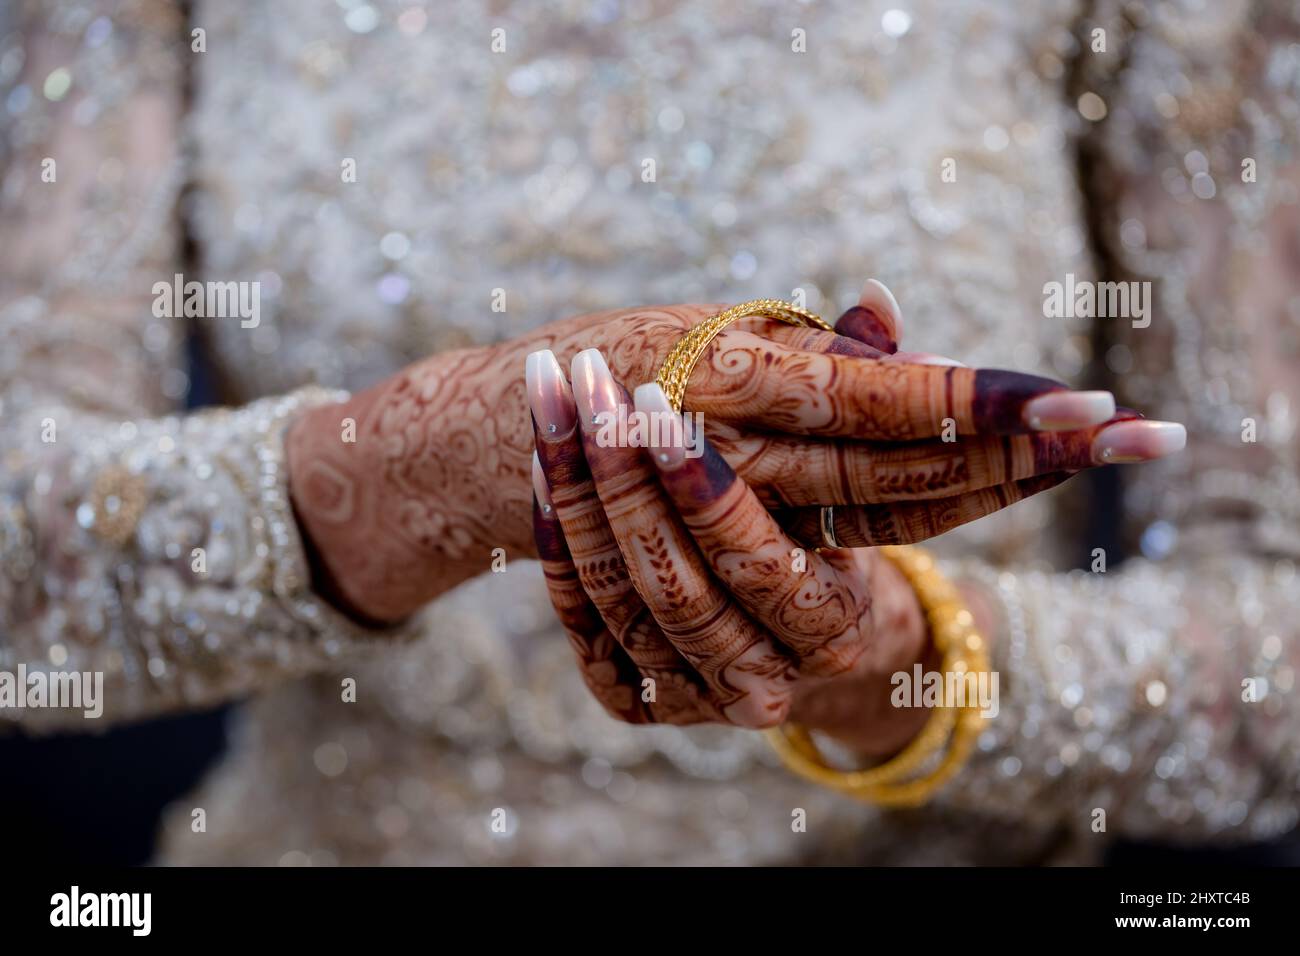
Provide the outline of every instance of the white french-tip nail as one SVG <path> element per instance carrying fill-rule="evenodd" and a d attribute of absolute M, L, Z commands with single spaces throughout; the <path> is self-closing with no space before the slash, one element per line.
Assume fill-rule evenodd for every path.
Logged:
<path fill-rule="evenodd" d="M 537 451 L 535 449 L 532 460 L 532 479 L 533 489 L 541 511 L 546 518 L 555 518 L 554 507 L 549 488 Z"/>
<path fill-rule="evenodd" d="M 686 452 L 682 416 L 673 409 L 661 386 L 656 381 L 636 387 L 633 398 L 636 410 L 644 415 L 648 421 L 649 430 L 647 448 L 658 467 L 669 471 L 678 467 L 685 461 Z"/>
<path fill-rule="evenodd" d="M 865 308 L 885 312 L 892 317 L 896 331 L 902 319 L 901 309 L 895 297 L 885 284 L 876 279 L 872 278 L 866 281 L 859 298 L 859 305 Z"/>
<path fill-rule="evenodd" d="M 1186 429 L 1181 423 L 1143 420 L 1132 420 L 1113 424 L 1104 429 L 1095 437 L 1092 448 L 1093 460 L 1102 464 L 1135 463 L 1154 460 L 1177 453 L 1186 446 Z"/>
<path fill-rule="evenodd" d="M 528 355 L 526 361 L 526 392 L 532 414 L 541 432 L 548 437 L 560 438 L 570 433 L 576 424 L 576 412 L 571 389 L 565 380 L 559 363 L 552 350 L 538 350 Z"/>
<path fill-rule="evenodd" d="M 1027 402 L 1024 407 L 1023 414 L 1025 424 L 1032 429 L 1050 431 L 1080 429 L 1103 423 L 1115 416 L 1116 406 L 1113 394 L 1108 391 L 1074 391 L 1062 390 L 1042 395 Z"/>

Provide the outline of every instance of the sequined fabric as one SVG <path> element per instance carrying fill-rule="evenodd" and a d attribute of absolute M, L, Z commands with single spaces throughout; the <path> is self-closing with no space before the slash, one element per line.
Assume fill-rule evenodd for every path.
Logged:
<path fill-rule="evenodd" d="M 2 210 L 0 567 L 0 670 L 23 661 L 106 671 L 111 720 L 250 695 L 226 760 L 169 815 L 161 860 L 175 863 L 1017 862 L 1093 860 L 1117 833 L 1178 839 L 1263 839 L 1297 822 L 1300 502 L 1293 422 L 1300 305 L 1294 286 L 1299 72 L 1295 5 L 1226 3 L 1205 7 L 1006 2 L 451 4 L 196 2 L 188 24 L 165 2 L 17 4 L 0 24 Z M 430 607 L 403 641 L 355 629 L 311 595 L 284 488 L 279 432 L 297 408 L 367 384 L 436 349 L 500 340 L 557 317 L 640 302 L 733 301 L 805 290 L 809 307 L 833 314 L 871 274 L 888 282 L 906 309 L 906 346 L 1076 381 L 1095 356 L 1146 413 L 1189 422 L 1191 453 L 1134 480 L 1126 520 L 1144 559 L 1099 573 L 1053 571 L 1071 541 L 1057 505 L 1079 506 L 1076 489 L 1026 503 L 941 542 L 953 573 L 984 583 L 998 603 L 1002 709 L 961 778 L 924 812 L 881 814 L 808 787 L 777 768 L 756 735 L 724 729 L 629 728 L 608 720 L 583 688 L 533 565 L 476 580 Z M 193 237 L 200 277 L 261 282 L 259 326 L 211 318 L 201 328 L 243 409 L 172 418 L 187 390 L 178 322 L 153 316 L 146 290 L 181 267 L 181 221 Z M 1043 283 L 1095 277 L 1100 263 L 1157 284 L 1153 323 L 1043 317 Z M 46 155 L 81 184 L 76 204 L 51 208 L 38 176 Z M 113 540 L 115 508 L 143 502 L 134 534 Z M 1078 48 L 1093 22 L 1107 30 L 1107 54 Z M 194 547 L 209 555 L 204 579 L 189 572 Z M 50 711 L 24 717 L 24 730 L 60 719 Z M 1247 677 L 1266 692 L 1252 704 L 1241 699 Z M 1079 178 L 1081 151 L 1099 176 Z"/>

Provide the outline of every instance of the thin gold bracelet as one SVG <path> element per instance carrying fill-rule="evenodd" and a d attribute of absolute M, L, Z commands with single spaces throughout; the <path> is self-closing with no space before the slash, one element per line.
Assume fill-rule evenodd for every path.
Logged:
<path fill-rule="evenodd" d="M 882 765 L 862 770 L 843 770 L 827 764 L 808 729 L 791 722 L 766 732 L 767 738 L 789 770 L 804 778 L 862 801 L 884 806 L 920 806 L 965 765 L 984 722 L 976 694 L 969 694 L 960 706 L 938 706 L 918 735 L 897 755 Z M 986 645 L 974 626 L 974 620 L 954 586 L 940 573 L 932 556 L 916 546 L 882 547 L 881 552 L 898 568 L 915 591 L 937 648 L 942 654 L 941 672 L 978 675 L 990 669 Z"/>
<path fill-rule="evenodd" d="M 758 316 L 768 317 L 796 326 L 818 328 L 827 331 L 834 331 L 832 326 L 816 314 L 786 301 L 773 299 L 758 299 L 739 304 L 698 324 L 681 337 L 667 355 L 656 379 L 676 412 L 682 411 L 688 381 L 696 364 L 714 338 L 728 325 L 742 318 Z"/>

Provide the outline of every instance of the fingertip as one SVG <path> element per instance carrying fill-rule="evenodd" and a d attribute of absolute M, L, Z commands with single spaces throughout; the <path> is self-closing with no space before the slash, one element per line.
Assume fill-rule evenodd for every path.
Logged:
<path fill-rule="evenodd" d="M 643 426 L 641 447 L 646 448 L 656 468 L 662 471 L 674 471 L 686 461 L 686 439 L 683 418 L 672 406 L 658 382 L 649 382 L 635 388 L 633 399 L 635 409 L 643 418 Z M 696 439 L 702 441 L 702 435 Z"/>
<path fill-rule="evenodd" d="M 572 561 L 560 522 L 544 515 L 537 501 L 534 499 L 532 512 L 534 539 L 538 558 L 543 561 L 564 562 Z"/>
<path fill-rule="evenodd" d="M 921 352 L 907 352 L 899 351 L 885 357 L 884 361 L 898 362 L 925 365 L 958 367 L 967 368 L 966 364 L 951 358 L 933 353 Z"/>
<path fill-rule="evenodd" d="M 718 499 L 738 480 L 734 470 L 706 438 L 701 413 L 681 415 L 673 409 L 661 387 L 655 381 L 636 388 L 634 398 L 635 409 L 646 417 L 644 424 L 647 450 L 656 469 L 662 476 L 664 487 L 680 507 L 703 506 Z"/>
<path fill-rule="evenodd" d="M 961 375 L 971 377 L 970 385 L 973 389 L 971 409 L 974 424 L 978 429 L 991 431 L 996 434 L 1015 434 L 1034 429 L 1028 422 L 1027 407 L 1035 400 L 1057 395 L 1070 394 L 1068 385 L 1053 379 L 1014 370 L 979 368 L 969 372 L 961 370 Z"/>
<path fill-rule="evenodd" d="M 544 519 L 554 520 L 556 516 L 548 482 L 543 469 L 538 452 L 534 450 L 532 457 L 532 485 L 539 513 Z"/>
<path fill-rule="evenodd" d="M 603 372 L 608 375 L 608 367 L 599 349 L 593 347 L 581 351 L 576 354 L 571 362 L 570 374 L 575 380 L 581 375 L 589 376 Z"/>
<path fill-rule="evenodd" d="M 860 294 L 858 303 L 844 312 L 835 324 L 834 329 L 837 333 L 864 343 L 887 354 L 896 353 L 901 321 L 901 311 L 894 296 L 884 284 L 874 279 L 868 279 Z"/>
<path fill-rule="evenodd" d="M 635 408 L 639 411 L 648 413 L 653 412 L 666 412 L 676 414 L 663 389 L 657 381 L 653 381 L 635 387 L 633 398 Z"/>
<path fill-rule="evenodd" d="M 901 308 L 892 292 L 885 284 L 874 278 L 869 278 L 865 283 L 859 297 L 859 305 L 864 308 L 875 311 L 885 323 L 892 339 L 897 342 L 902 319 Z"/>
<path fill-rule="evenodd" d="M 1108 391 L 1076 391 L 1062 390 L 1048 393 L 1028 401 L 1024 407 L 1024 423 L 1030 428 L 1041 431 L 1056 431 L 1073 430 L 1099 425 L 1111 420 L 1116 415 L 1116 405 L 1113 394 Z"/>
<path fill-rule="evenodd" d="M 1092 447 L 1093 459 L 1099 464 L 1135 463 L 1154 460 L 1178 453 L 1185 448 L 1187 440 L 1186 428 L 1182 424 L 1174 422 L 1143 420 L 1129 420 L 1110 425 L 1097 434 Z"/>
<path fill-rule="evenodd" d="M 584 434 L 589 434 L 606 424 L 617 419 L 624 394 L 614 379 L 602 354 L 598 349 L 590 348 L 580 352 L 574 357 L 570 369 L 577 412 L 577 418 Z"/>
<path fill-rule="evenodd" d="M 577 423 L 577 415 L 572 392 L 555 355 L 550 349 L 541 349 L 528 354 L 525 365 L 526 392 L 530 409 L 538 434 L 549 440 L 559 439 L 569 434 Z"/>
<path fill-rule="evenodd" d="M 554 352 L 549 349 L 539 349 L 527 354 L 525 365 L 526 385 L 530 393 L 539 389 L 542 381 L 557 374 L 563 375 Z"/>

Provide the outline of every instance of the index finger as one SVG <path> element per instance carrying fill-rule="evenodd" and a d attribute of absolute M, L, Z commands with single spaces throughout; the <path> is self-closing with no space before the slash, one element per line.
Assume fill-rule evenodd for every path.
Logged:
<path fill-rule="evenodd" d="M 1062 382 L 1017 371 L 887 362 L 870 358 L 796 349 L 744 331 L 728 331 L 714 341 L 691 375 L 686 392 L 686 409 L 732 422 L 791 433 L 895 441 L 962 435 L 1025 433 L 1030 431 L 1084 428 L 1104 422 L 1114 414 L 1115 404 L 1110 392 L 1072 391 Z"/>

